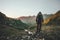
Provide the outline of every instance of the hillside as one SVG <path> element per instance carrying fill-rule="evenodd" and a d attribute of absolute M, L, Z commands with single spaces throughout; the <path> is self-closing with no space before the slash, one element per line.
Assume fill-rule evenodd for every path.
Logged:
<path fill-rule="evenodd" d="M 6 15 L 1 12 L 0 13 L 0 40 L 18 40 L 19 38 L 19 40 L 22 38 L 22 34 L 23 36 L 26 32 L 25 31 L 25 29 L 28 29 L 28 25 L 24 23 L 20 20 L 19 20 L 12 18 L 7 17 Z"/>
<path fill-rule="evenodd" d="M 60 10 L 58 11 L 52 16 L 47 19 L 46 22 L 47 25 L 60 25 Z"/>
<path fill-rule="evenodd" d="M 20 29 L 27 29 L 28 27 L 28 25 L 24 23 L 20 20 L 15 19 L 7 17 L 6 16 L 6 15 L 0 12 L 0 24 L 10 26 L 14 28 L 22 30 Z"/>
<path fill-rule="evenodd" d="M 16 29 L 10 26 L 5 25 L 1 25 L 0 23 L 0 40 L 18 40 L 19 39 L 20 40 L 21 39 L 23 34 L 26 34 L 25 31 Z M 22 33 L 22 31 L 23 31 L 23 32 Z"/>

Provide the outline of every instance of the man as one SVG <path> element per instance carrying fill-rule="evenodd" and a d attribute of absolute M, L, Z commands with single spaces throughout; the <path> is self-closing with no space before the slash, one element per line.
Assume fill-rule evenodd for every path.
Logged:
<path fill-rule="evenodd" d="M 39 12 L 36 18 L 37 28 L 37 32 L 40 32 L 41 30 L 42 23 L 43 21 L 43 17 L 41 12 Z"/>

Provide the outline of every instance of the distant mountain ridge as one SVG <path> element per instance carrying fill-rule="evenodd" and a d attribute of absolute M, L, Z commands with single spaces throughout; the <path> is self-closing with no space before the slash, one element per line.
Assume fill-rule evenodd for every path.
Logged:
<path fill-rule="evenodd" d="M 60 10 L 55 13 L 53 14 L 45 14 L 43 15 L 44 19 L 44 20 L 43 24 L 47 25 L 45 24 L 50 25 L 59 25 L 60 23 Z M 33 25 L 36 24 L 36 16 L 23 16 L 16 19 L 23 21 L 22 22 L 29 24 L 27 23 L 30 23 Z"/>
<path fill-rule="evenodd" d="M 16 19 L 20 20 L 25 23 L 33 25 L 36 25 L 36 16 L 23 16 Z M 46 24 L 46 19 L 47 19 L 51 16 L 53 16 L 53 14 L 43 14 L 44 22 L 42 23 Z"/>
<path fill-rule="evenodd" d="M 17 19 L 22 21 L 23 22 L 27 24 L 33 25 L 37 23 L 36 22 L 35 19 L 36 21 L 36 16 L 24 16 L 17 18 Z"/>

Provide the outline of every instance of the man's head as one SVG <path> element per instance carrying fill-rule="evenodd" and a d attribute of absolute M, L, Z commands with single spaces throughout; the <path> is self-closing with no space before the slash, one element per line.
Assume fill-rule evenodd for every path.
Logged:
<path fill-rule="evenodd" d="M 42 15 L 41 11 L 40 13 L 39 11 L 38 15 Z"/>

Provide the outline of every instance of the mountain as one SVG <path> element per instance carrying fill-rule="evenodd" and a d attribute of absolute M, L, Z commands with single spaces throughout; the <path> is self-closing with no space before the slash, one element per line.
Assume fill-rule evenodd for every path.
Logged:
<path fill-rule="evenodd" d="M 1 12 L 0 13 L 0 24 L 10 26 L 17 29 L 21 30 L 22 29 L 27 29 L 28 27 L 28 25 L 24 23 L 20 20 L 19 20 L 12 18 L 7 17 L 6 15 Z"/>
<path fill-rule="evenodd" d="M 0 12 L 0 40 L 21 40 L 22 36 L 22 35 L 26 33 L 25 30 L 26 29 L 28 29 L 28 25 L 24 23 L 20 20 L 19 20 L 12 18 L 7 17 L 4 13 Z"/>
<path fill-rule="evenodd" d="M 58 11 L 52 16 L 47 19 L 46 22 L 47 25 L 60 25 L 60 10 Z"/>
<path fill-rule="evenodd" d="M 10 18 L 6 16 L 6 15 L 0 12 L 0 40 L 28 40 L 28 38 L 30 38 L 31 37 L 32 38 L 32 40 L 35 40 L 31 37 L 32 35 L 29 34 L 28 33 L 31 33 L 32 31 L 37 31 L 33 29 L 33 25 L 32 27 L 31 30 L 26 30 L 24 31 L 23 29 L 27 29 L 29 26 L 27 24 L 29 23 L 31 27 L 30 21 L 32 21 L 31 23 L 34 23 L 36 18 L 36 16 L 28 16 L 26 17 L 25 15 L 24 17 L 21 17 L 19 19 L 13 19 L 13 18 Z M 44 29 L 41 31 L 43 34 L 42 34 L 44 37 L 45 40 L 60 40 L 60 26 L 53 26 L 52 28 L 51 26 L 45 26 L 45 25 L 42 27 Z M 54 15 L 49 16 L 48 15 L 46 16 L 45 21 L 46 21 L 47 25 L 54 25 L 55 24 L 55 25 L 60 25 L 60 11 L 57 12 Z M 36 26 L 34 26 L 35 28 Z M 49 20 L 47 21 L 47 20 Z M 26 22 L 26 24 L 25 23 Z M 27 32 L 27 31 L 29 31 Z M 48 16 L 48 17 L 47 17 Z M 24 23 L 23 22 L 24 22 Z M 34 25 L 34 24 L 33 24 Z M 33 30 L 32 29 L 33 29 Z M 31 31 L 32 30 L 32 31 Z M 29 35 L 30 35 L 30 36 Z M 36 38 L 36 37 L 35 38 Z"/>
<path fill-rule="evenodd" d="M 23 16 L 16 19 L 20 20 L 25 23 L 31 26 L 37 23 L 36 22 L 35 19 L 36 21 L 36 16 Z"/>

